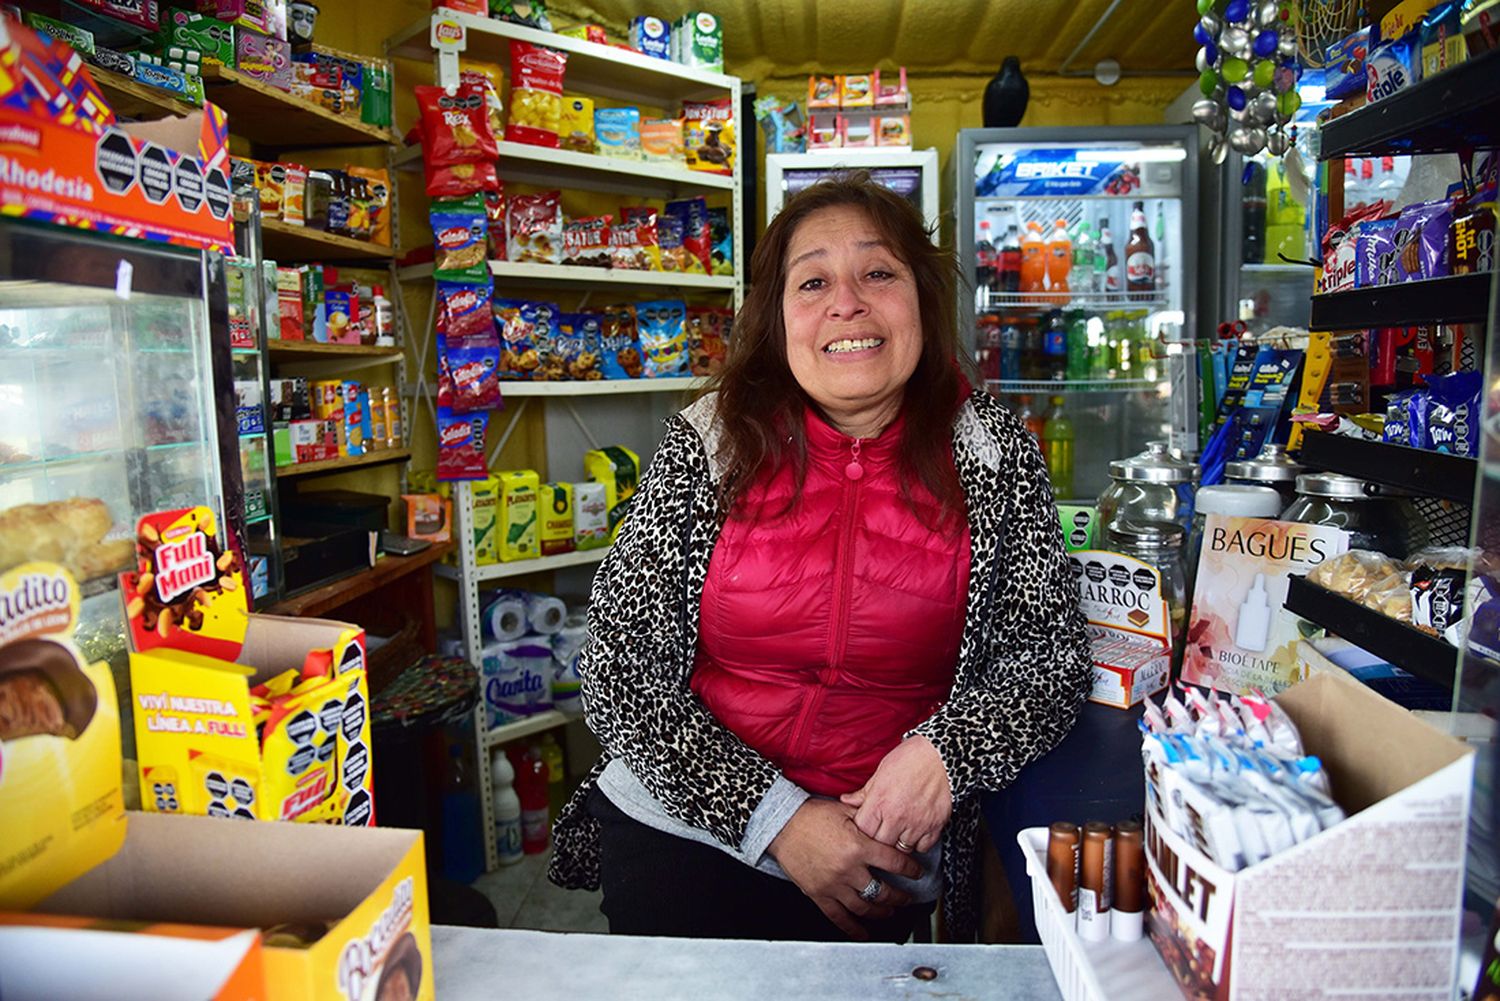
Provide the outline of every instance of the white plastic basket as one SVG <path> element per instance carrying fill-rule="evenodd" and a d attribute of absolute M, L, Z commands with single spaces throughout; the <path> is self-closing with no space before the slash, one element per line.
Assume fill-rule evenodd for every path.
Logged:
<path fill-rule="evenodd" d="M 1168 1001 L 1181 995 L 1180 989 L 1147 936 L 1133 943 L 1110 939 L 1100 942 L 1084 942 L 1074 930 L 1073 915 L 1064 910 L 1046 874 L 1048 828 L 1030 828 L 1017 833 L 1030 877 L 1036 927 L 1064 1001 Z"/>

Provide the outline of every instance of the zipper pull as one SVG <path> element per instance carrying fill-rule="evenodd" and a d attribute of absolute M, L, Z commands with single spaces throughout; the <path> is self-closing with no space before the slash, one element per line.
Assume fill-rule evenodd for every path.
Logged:
<path fill-rule="evenodd" d="M 863 468 L 859 460 L 861 445 L 861 439 L 854 438 L 851 445 L 851 458 L 844 470 L 846 477 L 851 480 L 858 481 L 863 477 Z"/>

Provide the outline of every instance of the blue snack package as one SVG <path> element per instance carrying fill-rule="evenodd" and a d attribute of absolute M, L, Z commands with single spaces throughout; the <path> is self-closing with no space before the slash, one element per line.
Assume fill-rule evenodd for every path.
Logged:
<path fill-rule="evenodd" d="M 1397 279 L 1395 273 L 1395 233 L 1398 223 L 1396 216 L 1359 223 L 1357 227 L 1355 287 L 1370 287 L 1395 283 Z"/>
<path fill-rule="evenodd" d="M 1426 389 L 1412 390 L 1407 412 L 1408 422 L 1408 440 L 1406 444 L 1416 448 L 1428 449 L 1426 434 L 1429 405 L 1429 395 Z"/>
<path fill-rule="evenodd" d="M 1366 98 L 1369 103 L 1375 103 L 1408 88 L 1417 82 L 1420 65 L 1418 58 L 1418 39 L 1413 32 L 1401 38 L 1386 42 L 1371 51 L 1366 61 Z"/>
<path fill-rule="evenodd" d="M 598 313 L 601 368 L 605 379 L 641 378 L 645 372 L 641 342 L 638 333 L 637 306 L 627 303 L 606 308 Z"/>
<path fill-rule="evenodd" d="M 1344 98 L 1360 92 L 1366 85 L 1365 63 L 1370 47 L 1371 27 L 1365 26 L 1327 47 L 1325 54 L 1325 93 L 1328 98 Z"/>
<path fill-rule="evenodd" d="M 686 304 L 680 300 L 662 300 L 637 303 L 636 308 L 639 337 L 644 357 L 645 376 L 653 378 L 689 375 L 689 359 L 686 322 Z"/>
<path fill-rule="evenodd" d="M 710 260 L 712 275 L 734 275 L 733 239 L 729 221 L 728 209 L 723 208 L 708 208 L 708 214 L 711 231 L 711 241 Z"/>
<path fill-rule="evenodd" d="M 1416 391 L 1404 391 L 1391 394 L 1387 401 L 1385 422 L 1382 440 L 1388 443 L 1404 445 L 1411 445 L 1411 437 L 1410 409 L 1413 395 Z"/>
<path fill-rule="evenodd" d="M 1463 456 L 1478 456 L 1479 424 L 1482 418 L 1481 405 L 1482 373 L 1468 371 L 1428 377 L 1428 403 L 1426 415 L 1426 447 L 1433 450 Z"/>

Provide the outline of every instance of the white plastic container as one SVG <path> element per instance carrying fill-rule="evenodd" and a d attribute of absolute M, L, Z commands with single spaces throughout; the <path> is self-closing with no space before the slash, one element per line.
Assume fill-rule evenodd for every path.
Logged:
<path fill-rule="evenodd" d="M 514 770 L 503 748 L 496 748 L 491 755 L 491 773 L 494 828 L 498 858 L 501 865 L 509 865 L 523 860 L 520 800 L 514 788 Z"/>
<path fill-rule="evenodd" d="M 1017 836 L 1031 881 L 1035 921 L 1045 952 L 1064 1001 L 1172 1001 L 1182 993 L 1148 937 L 1128 943 L 1112 939 L 1096 942 L 1084 942 L 1075 931 L 1073 916 L 1064 910 L 1046 874 L 1047 827 L 1023 829 Z"/>

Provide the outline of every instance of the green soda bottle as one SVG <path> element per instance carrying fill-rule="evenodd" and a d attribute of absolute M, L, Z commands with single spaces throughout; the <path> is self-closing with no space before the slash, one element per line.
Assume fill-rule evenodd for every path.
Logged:
<path fill-rule="evenodd" d="M 1081 311 L 1073 311 L 1068 318 L 1066 341 L 1067 356 L 1066 369 L 1066 378 L 1071 381 L 1087 380 L 1090 376 L 1091 366 L 1090 347 L 1088 341 L 1088 323 L 1086 315 Z"/>
<path fill-rule="evenodd" d="M 1052 396 L 1042 435 L 1050 482 L 1056 499 L 1065 500 L 1073 498 L 1074 458 L 1074 427 L 1064 408 L 1064 397 Z"/>

